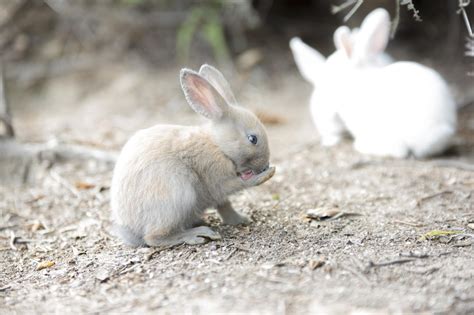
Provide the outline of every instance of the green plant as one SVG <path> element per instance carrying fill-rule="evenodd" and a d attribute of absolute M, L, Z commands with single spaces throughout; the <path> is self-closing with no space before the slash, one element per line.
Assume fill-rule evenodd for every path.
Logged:
<path fill-rule="evenodd" d="M 224 5 L 221 1 L 199 6 L 197 6 L 191 9 L 187 17 L 178 30 L 177 34 L 176 45 L 178 58 L 183 61 L 188 61 L 192 42 L 196 34 L 200 33 L 212 48 L 214 55 L 218 62 L 222 62 L 229 59 L 229 54 L 226 40 L 224 34 L 224 27 L 220 18 L 220 11 Z"/>

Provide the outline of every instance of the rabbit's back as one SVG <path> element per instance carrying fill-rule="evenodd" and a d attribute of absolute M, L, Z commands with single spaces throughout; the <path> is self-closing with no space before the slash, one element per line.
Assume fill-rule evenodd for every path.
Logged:
<path fill-rule="evenodd" d="M 359 84 L 353 84 L 351 88 L 341 105 L 339 112 L 349 130 L 357 134 L 385 133 L 406 139 L 410 139 L 413 135 L 433 128 L 437 125 L 446 124 L 456 126 L 456 107 L 447 85 L 438 73 L 433 70 L 418 64 L 410 62 L 398 62 L 384 68 L 363 72 L 358 79 Z"/>
<path fill-rule="evenodd" d="M 204 127 L 188 127 L 169 125 L 159 125 L 138 132 L 127 142 L 122 151 L 115 167 L 111 191 L 111 202 L 113 219 L 117 224 L 132 225 L 137 230 L 142 230 L 148 222 L 160 221 L 180 222 L 193 221 L 198 213 L 222 200 L 226 196 L 221 196 L 219 187 L 226 178 L 235 177 L 235 171 L 232 162 L 224 156 L 220 150 L 213 142 L 210 135 Z M 195 209 L 197 213 L 181 213 L 181 209 Z"/>
<path fill-rule="evenodd" d="M 124 146 L 115 167 L 111 188 L 111 196 L 112 218 L 118 225 L 130 226 L 134 232 L 140 234 L 147 220 L 152 220 L 151 215 L 159 215 L 159 208 L 164 207 L 169 200 L 173 198 L 174 191 L 181 188 L 182 197 L 192 203 L 195 199 L 194 191 L 188 187 L 183 187 L 196 180 L 177 156 L 182 149 L 182 141 L 192 136 L 195 128 L 169 125 L 159 125 L 147 129 L 141 130 L 134 134 Z M 186 182 L 180 183 L 180 179 L 186 175 Z"/>

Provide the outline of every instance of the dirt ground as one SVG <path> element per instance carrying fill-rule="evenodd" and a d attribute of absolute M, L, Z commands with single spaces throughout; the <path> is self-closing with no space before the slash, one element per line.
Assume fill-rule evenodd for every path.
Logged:
<path fill-rule="evenodd" d="M 0 309 L 2 313 L 186 313 L 325 314 L 474 313 L 474 204 L 473 199 L 474 179 L 472 171 L 460 168 L 455 162 L 474 163 L 474 103 L 460 110 L 461 127 L 455 146 L 448 156 L 425 161 L 384 159 L 360 155 L 352 149 L 350 140 L 332 148 L 322 148 L 308 115 L 307 102 L 311 89 L 290 64 L 277 74 L 258 70 L 231 79 L 239 100 L 270 120 L 277 117 L 278 123 L 267 125 L 277 175 L 262 186 L 236 194 L 231 199 L 235 207 L 252 218 L 250 226 L 222 226 L 214 210 L 206 214 L 207 221 L 224 239 L 199 246 L 183 246 L 161 251 L 149 248 L 134 249 L 124 246 L 109 233 L 109 194 L 111 167 L 94 162 L 57 164 L 37 168 L 30 184 L 25 187 L 10 185 L 0 186 Z M 178 85 L 177 68 L 155 71 L 138 66 L 114 65 L 96 71 L 66 75 L 23 93 L 21 87 L 12 92 L 11 99 L 19 139 L 26 142 L 53 140 L 117 150 L 135 130 L 161 122 L 191 124 L 201 121 L 187 106 Z M 345 214 L 329 220 L 309 219 L 306 212 L 320 210 Z M 422 238 L 432 230 L 446 230 L 456 234 Z"/>

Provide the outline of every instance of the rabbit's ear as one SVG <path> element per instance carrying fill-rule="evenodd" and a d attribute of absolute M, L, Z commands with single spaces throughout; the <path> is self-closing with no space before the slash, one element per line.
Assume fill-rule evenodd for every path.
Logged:
<path fill-rule="evenodd" d="M 342 51 L 349 58 L 353 57 L 352 56 L 353 50 L 353 46 L 350 29 L 346 26 L 339 26 L 341 27 L 337 28 L 334 34 L 334 42 L 336 49 Z"/>
<path fill-rule="evenodd" d="M 301 75 L 308 81 L 314 84 L 321 75 L 321 67 L 325 62 L 325 57 L 320 53 L 318 51 L 307 45 L 298 37 L 295 37 L 291 39 L 289 44 L 293 54 L 295 62 Z"/>
<path fill-rule="evenodd" d="M 353 43 L 355 42 L 360 31 L 360 28 L 358 27 L 354 27 L 351 31 L 351 38 Z"/>
<path fill-rule="evenodd" d="M 222 73 L 214 67 L 207 64 L 205 64 L 200 67 L 199 74 L 208 80 L 213 86 L 220 94 L 224 98 L 227 103 L 233 105 L 237 105 L 237 102 L 228 82 L 224 77 Z"/>
<path fill-rule="evenodd" d="M 357 36 L 354 48 L 354 52 L 361 58 L 367 58 L 383 52 L 387 46 L 390 34 L 390 19 L 389 14 L 384 8 L 379 8 L 374 10 L 366 16 L 357 35 Z"/>
<path fill-rule="evenodd" d="M 187 101 L 193 110 L 198 113 L 211 120 L 217 120 L 221 119 L 229 107 L 226 102 L 214 87 L 203 77 L 194 71 L 187 69 L 182 69 L 180 73 L 180 78 L 181 86 Z"/>

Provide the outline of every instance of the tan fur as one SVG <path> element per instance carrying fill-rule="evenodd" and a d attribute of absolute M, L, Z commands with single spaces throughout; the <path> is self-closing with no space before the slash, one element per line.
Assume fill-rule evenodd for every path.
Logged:
<path fill-rule="evenodd" d="M 209 207 L 216 207 L 226 222 L 232 224 L 247 223 L 248 219 L 234 211 L 227 199 L 229 195 L 244 188 L 258 185 L 271 178 L 275 170 L 268 167 L 269 151 L 265 130 L 256 117 L 248 110 L 227 104 L 207 80 L 193 72 L 189 71 L 181 74 L 185 94 L 193 109 L 207 117 L 214 117 L 208 125 L 190 127 L 171 125 L 159 125 L 137 132 L 125 145 L 116 164 L 111 189 L 112 218 L 117 225 L 121 236 L 124 241 L 133 245 L 171 245 L 182 242 L 198 244 L 208 239 L 215 239 L 219 237 L 217 233 L 206 227 L 195 228 L 204 210 Z M 252 169 L 259 174 L 248 180 L 243 180 L 237 174 L 247 169 Z M 258 134 L 259 140 L 257 145 L 250 144 L 247 137 L 248 133 Z M 212 116 L 216 109 L 211 106 L 218 106 L 224 115 L 220 117 Z M 220 102 L 208 107 L 208 100 Z M 191 86 L 185 85 L 191 81 Z"/>

